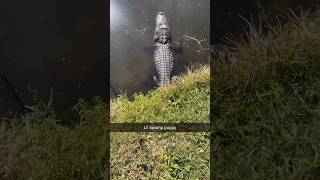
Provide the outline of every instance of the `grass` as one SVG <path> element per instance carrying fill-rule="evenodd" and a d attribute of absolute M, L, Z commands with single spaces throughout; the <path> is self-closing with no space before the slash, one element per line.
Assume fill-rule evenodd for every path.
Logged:
<path fill-rule="evenodd" d="M 112 179 L 198 179 L 209 179 L 210 168 L 209 141 L 209 133 L 111 133 L 111 175 Z M 146 94 L 135 94 L 133 100 L 129 100 L 125 94 L 115 99 L 111 100 L 111 122 L 116 123 L 209 123 L 210 103 L 210 69 L 207 64 L 189 71 L 175 82 L 165 87 L 158 88 Z"/>
<path fill-rule="evenodd" d="M 0 179 L 42 180 L 45 179 L 51 180 L 62 179 L 66 180 L 70 179 L 104 179 L 106 167 L 105 166 L 105 130 L 107 114 L 107 110 L 105 104 L 98 98 L 90 105 L 81 99 L 74 109 L 78 114 L 79 122 L 72 127 L 68 127 L 61 125 L 59 120 L 53 110 L 44 105 L 40 105 L 39 112 L 29 113 L 15 119 L 6 120 L 2 120 L 0 142 Z"/>
<path fill-rule="evenodd" d="M 214 119 L 214 133 L 215 173 L 216 179 L 228 180 L 239 179 L 253 180 L 257 179 L 304 180 L 318 179 L 320 175 L 320 37 L 320 10 L 310 15 L 304 14 L 298 15 L 291 13 L 285 25 L 269 26 L 269 31 L 264 32 L 262 27 L 249 26 L 249 30 L 241 41 L 233 41 L 231 47 L 214 53 L 211 69 L 212 73 L 209 79 L 209 67 L 204 66 L 189 73 L 170 86 L 157 89 L 145 95 L 136 94 L 133 101 L 129 101 L 124 95 L 111 101 L 111 122 L 209 122 L 209 93 L 211 93 L 211 112 Z M 92 106 L 82 100 L 74 108 L 79 116 L 79 122 L 71 127 L 62 126 L 54 112 L 46 106 L 41 106 L 38 112 L 26 114 L 18 118 L 2 121 L 0 141 L 0 179 L 103 179 L 105 174 L 105 132 L 108 113 L 105 105 L 97 98 Z M 209 137 L 207 133 L 111 133 L 111 175 L 116 179 L 140 178 L 145 179 L 209 179 Z M 210 92 L 209 81 L 213 87 Z"/>
<path fill-rule="evenodd" d="M 169 133 L 111 133 L 111 175 L 112 179 L 182 179 L 201 179 L 205 180 L 209 179 L 209 162 L 210 158 L 209 151 L 209 133 Z"/>
<path fill-rule="evenodd" d="M 320 10 L 310 15 L 303 13 L 299 16 L 291 12 L 286 25 L 280 25 L 269 27 L 269 31 L 265 32 L 251 25 L 243 41 L 232 41 L 232 47 L 214 53 L 211 82 L 213 87 L 212 96 L 212 111 L 214 119 L 215 135 L 214 143 L 216 160 L 215 165 L 216 179 L 244 179 L 248 180 L 261 179 L 281 179 L 285 180 L 292 179 L 318 179 L 320 175 L 320 64 Z"/>
<path fill-rule="evenodd" d="M 125 95 L 123 95 L 111 101 L 111 122 L 121 123 L 126 122 L 135 123 L 133 122 L 142 123 L 142 122 L 153 123 L 157 122 L 164 123 L 190 123 L 188 122 L 197 123 L 209 123 L 210 101 L 210 71 L 208 66 L 202 66 L 196 70 L 190 71 L 185 75 L 181 77 L 174 84 L 161 88 L 159 88 L 145 95 L 141 94 L 134 94 L 134 100 L 130 101 Z"/>
<path fill-rule="evenodd" d="M 51 100 L 47 105 L 40 102 L 38 111 L 22 115 L 13 119 L 1 119 L 0 148 L 0 179 L 6 179 L 10 180 L 17 179 L 29 180 L 46 179 L 50 180 L 63 179 L 104 179 L 106 174 L 105 159 L 106 140 L 105 135 L 107 118 L 109 118 L 107 106 L 97 97 L 90 105 L 82 99 L 73 107 L 78 116 L 71 126 L 65 126 L 51 107 Z M 133 176 L 144 178 L 163 179 L 208 179 L 209 173 L 209 135 L 204 133 L 158 133 L 150 134 L 124 133 L 118 134 L 114 133 L 111 140 L 112 160 L 112 171 L 114 179 L 129 179 Z M 185 76 L 181 77 L 172 85 L 154 90 L 146 95 L 136 94 L 133 101 L 129 101 L 124 95 L 111 102 L 111 122 L 209 122 L 209 86 L 209 66 L 203 66 L 188 72 Z"/>

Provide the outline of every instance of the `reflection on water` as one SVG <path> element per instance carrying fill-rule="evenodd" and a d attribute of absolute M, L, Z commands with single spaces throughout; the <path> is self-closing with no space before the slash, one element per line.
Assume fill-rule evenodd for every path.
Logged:
<path fill-rule="evenodd" d="M 110 83 L 118 92 L 125 91 L 130 95 L 135 92 L 146 92 L 154 87 L 154 83 L 151 76 L 154 74 L 153 50 L 154 44 L 153 38 L 155 25 L 155 20 L 156 14 L 160 11 L 165 12 L 172 33 L 173 43 L 178 47 L 182 47 L 180 51 L 175 51 L 175 66 L 174 73 L 179 74 L 183 73 L 187 67 L 194 65 L 209 63 L 208 51 L 210 38 L 210 0 L 192 0 L 188 1 L 184 0 L 164 0 L 160 1 L 154 0 L 111 0 L 110 5 Z M 196 40 L 200 40 L 200 46 Z M 199 50 L 202 45 L 202 51 Z"/>

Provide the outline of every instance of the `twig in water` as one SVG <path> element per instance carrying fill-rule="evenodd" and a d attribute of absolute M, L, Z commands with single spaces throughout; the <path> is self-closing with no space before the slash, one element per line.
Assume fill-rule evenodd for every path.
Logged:
<path fill-rule="evenodd" d="M 199 44 L 200 48 L 200 49 L 197 50 L 197 53 L 201 53 L 199 52 L 206 50 L 211 48 L 203 48 L 202 43 L 201 45 L 201 41 L 205 41 L 203 40 L 199 40 L 193 37 L 186 35 L 184 35 L 184 38 L 187 38 L 195 41 Z"/>

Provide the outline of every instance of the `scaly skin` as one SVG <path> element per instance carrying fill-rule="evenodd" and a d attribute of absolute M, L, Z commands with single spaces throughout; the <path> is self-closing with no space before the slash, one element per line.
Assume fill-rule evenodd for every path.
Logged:
<path fill-rule="evenodd" d="M 154 58 L 155 63 L 158 74 L 158 85 L 160 86 L 164 86 L 170 83 L 171 79 L 171 74 L 173 66 L 173 54 L 168 43 L 164 44 L 160 43 L 156 43 L 156 48 Z"/>
<path fill-rule="evenodd" d="M 171 75 L 174 64 L 173 53 L 171 49 L 170 44 L 171 39 L 170 30 L 165 16 L 163 12 L 159 12 L 157 15 L 156 20 L 156 27 L 155 32 L 154 39 L 156 43 L 156 48 L 154 54 L 154 59 L 158 77 L 154 77 L 154 79 L 159 86 L 163 86 L 168 85 L 171 81 Z"/>

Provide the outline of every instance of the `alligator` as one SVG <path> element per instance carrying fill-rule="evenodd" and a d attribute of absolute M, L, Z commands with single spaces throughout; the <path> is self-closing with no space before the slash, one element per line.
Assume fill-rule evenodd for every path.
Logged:
<path fill-rule="evenodd" d="M 154 59 L 156 69 L 157 73 L 157 77 L 153 76 L 154 81 L 155 81 L 160 87 L 168 85 L 170 82 L 174 80 L 174 77 L 172 77 L 172 72 L 174 64 L 173 52 L 171 48 L 170 41 L 171 43 L 171 33 L 164 13 L 159 11 L 156 17 L 156 25 L 154 37 L 155 44 Z"/>

